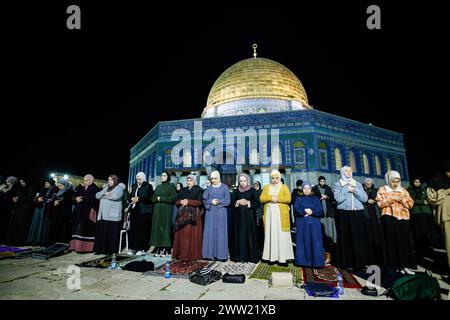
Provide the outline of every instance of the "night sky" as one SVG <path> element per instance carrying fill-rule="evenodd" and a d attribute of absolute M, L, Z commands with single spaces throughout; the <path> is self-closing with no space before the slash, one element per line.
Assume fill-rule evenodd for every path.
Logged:
<path fill-rule="evenodd" d="M 368 4 L 321 3 L 311 7 L 312 1 L 291 5 L 268 6 L 255 1 L 244 7 L 240 4 L 206 6 L 190 2 L 183 6 L 173 3 L 163 6 L 120 3 L 95 4 L 77 1 L 68 2 L 56 1 L 52 4 L 18 5 L 2 10 L 0 19 L 7 24 L 1 31 L 2 52 L 1 119 L 2 126 L 0 174 L 22 176 L 41 180 L 54 170 L 79 175 L 91 172 L 95 177 L 104 179 L 113 172 L 126 181 L 128 173 L 129 150 L 159 121 L 200 117 L 210 89 L 221 73 L 234 63 L 252 56 L 251 44 L 258 43 L 258 55 L 280 62 L 296 74 L 304 85 L 311 105 L 319 110 L 404 133 L 410 174 L 428 179 L 448 155 L 448 116 L 444 116 L 448 103 L 449 50 L 448 45 L 448 10 L 440 5 L 414 6 L 408 1 L 395 7 L 381 3 L 381 30 L 369 30 L 366 26 Z M 81 30 L 68 30 L 66 26 L 66 7 L 71 4 L 79 4 L 81 9 Z"/>

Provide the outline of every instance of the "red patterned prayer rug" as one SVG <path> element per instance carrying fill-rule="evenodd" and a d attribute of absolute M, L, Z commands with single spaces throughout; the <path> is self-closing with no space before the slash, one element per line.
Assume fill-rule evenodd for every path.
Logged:
<path fill-rule="evenodd" d="M 354 276 L 350 273 L 345 270 L 332 266 L 327 266 L 323 268 L 307 268 L 303 267 L 302 270 L 304 282 L 317 282 L 326 283 L 336 287 L 337 281 L 337 273 L 339 272 L 342 274 L 344 282 L 344 288 L 354 288 L 358 289 L 362 288 L 362 287 Z"/>
<path fill-rule="evenodd" d="M 193 272 L 199 269 L 201 269 L 209 265 L 212 262 L 206 261 L 190 261 L 172 260 L 170 267 L 171 272 L 171 276 L 181 278 L 186 278 Z M 165 272 L 165 265 L 161 266 L 153 271 L 149 271 L 144 274 L 153 275 L 164 276 Z"/>

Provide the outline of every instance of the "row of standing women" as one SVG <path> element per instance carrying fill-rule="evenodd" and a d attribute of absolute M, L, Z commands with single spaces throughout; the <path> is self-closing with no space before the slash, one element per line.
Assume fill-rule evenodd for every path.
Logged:
<path fill-rule="evenodd" d="M 281 174 L 275 169 L 271 174 L 271 183 L 258 191 L 251 187 L 249 177 L 245 174 L 239 175 L 239 186 L 231 195 L 227 185 L 220 183 L 220 174 L 216 171 L 211 173 L 211 184 L 205 191 L 196 185 L 196 175 L 187 176 L 187 186 L 177 191 L 171 182 L 169 172 L 163 172 L 160 185 L 155 189 L 146 180 L 145 173 L 138 173 L 130 194 L 126 194 L 125 186 L 119 182 L 117 176 L 112 175 L 102 190 L 95 186 L 92 175 L 86 175 L 84 184 L 74 190 L 67 181 L 62 180 L 55 186 L 52 180 L 46 182 L 46 188 L 36 196 L 36 209 L 28 240 L 39 242 L 66 242 L 71 233 L 71 247 L 77 251 L 94 251 L 100 253 L 117 252 L 124 208 L 129 217 L 129 247 L 135 254 L 144 254 L 152 245 L 158 255 L 164 256 L 172 251 L 173 258 L 182 260 L 211 259 L 258 262 L 261 248 L 263 260 L 284 265 L 291 259 L 297 265 L 320 267 L 324 265 L 323 237 L 336 244 L 334 264 L 347 268 L 358 269 L 371 264 L 384 265 L 408 273 L 416 267 L 412 226 L 416 235 L 422 232 L 431 242 L 435 239 L 429 212 L 427 216 L 417 214 L 411 225 L 409 220 L 425 205 L 423 198 L 432 199 L 435 191 L 437 201 L 446 201 L 448 176 L 444 175 L 436 187 L 444 187 L 444 192 L 430 188 L 427 196 L 418 186 L 412 186 L 408 191 L 400 186 L 400 175 L 395 171 L 389 171 L 386 175 L 386 185 L 375 191 L 370 180 L 366 180 L 365 186 L 353 179 L 351 167 L 342 167 L 341 178 L 330 188 L 322 178 L 314 188 L 307 182 L 302 183 L 301 193 L 294 190 L 292 196 L 287 187 L 280 182 Z M 26 233 L 21 229 L 23 216 L 15 205 L 6 242 L 12 244 L 25 241 Z M 297 226 L 295 256 L 291 236 L 290 203 L 294 206 L 295 221 Z M 22 192 L 15 201 L 29 203 L 33 193 L 25 187 L 27 182 L 21 180 Z M 263 208 L 264 239 L 259 239 L 258 222 Z M 445 208 L 440 210 L 441 222 L 449 222 Z M 228 210 L 232 210 L 232 225 L 228 228 Z M 425 225 L 430 229 L 424 232 Z"/>

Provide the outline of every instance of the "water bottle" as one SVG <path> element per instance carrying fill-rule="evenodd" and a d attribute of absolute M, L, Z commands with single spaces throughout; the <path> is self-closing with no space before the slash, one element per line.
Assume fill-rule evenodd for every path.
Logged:
<path fill-rule="evenodd" d="M 171 277 L 170 265 L 170 261 L 166 261 L 165 266 L 165 278 L 167 278 L 167 279 Z"/>
<path fill-rule="evenodd" d="M 111 267 L 112 270 L 116 269 L 117 267 L 116 255 L 115 252 L 112 256 Z"/>
<path fill-rule="evenodd" d="M 337 278 L 337 284 L 336 289 L 338 290 L 338 294 L 341 295 L 345 294 L 344 293 L 344 287 L 342 274 L 339 272 L 338 271 Z"/>

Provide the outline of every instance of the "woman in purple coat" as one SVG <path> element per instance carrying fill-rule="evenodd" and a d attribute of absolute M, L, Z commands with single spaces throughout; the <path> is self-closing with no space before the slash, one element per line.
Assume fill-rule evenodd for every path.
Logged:
<path fill-rule="evenodd" d="M 212 185 L 207 187 L 203 195 L 203 200 L 206 211 L 205 217 L 202 250 L 203 259 L 214 259 L 226 261 L 228 258 L 228 238 L 227 215 L 227 207 L 230 203 L 230 192 L 228 187 L 220 182 L 220 175 L 218 171 L 213 171 L 211 174 Z"/>
<path fill-rule="evenodd" d="M 296 224 L 297 228 L 296 237 L 296 244 L 295 265 L 309 267 L 324 267 L 324 252 L 322 236 L 321 223 L 320 218 L 324 217 L 323 207 L 318 197 L 315 196 L 311 191 L 311 186 L 308 182 L 303 182 L 303 194 L 297 197 L 294 205 L 296 210 Z"/>

